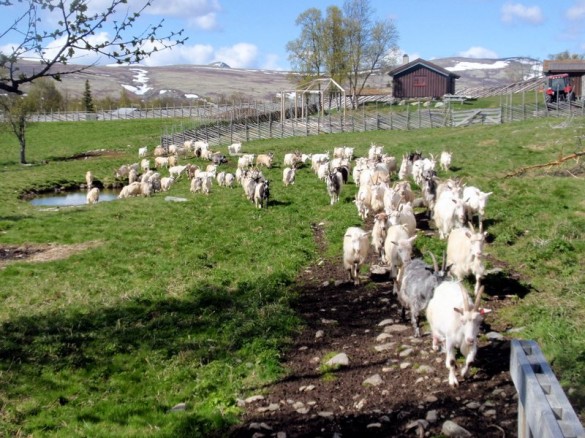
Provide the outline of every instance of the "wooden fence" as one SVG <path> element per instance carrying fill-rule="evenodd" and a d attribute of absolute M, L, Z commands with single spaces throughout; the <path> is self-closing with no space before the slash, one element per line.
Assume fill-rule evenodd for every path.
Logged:
<path fill-rule="evenodd" d="M 461 127 L 480 124 L 487 125 L 506 123 L 540 117 L 569 117 L 575 115 L 585 116 L 583 105 L 558 104 L 553 107 L 538 102 L 514 106 L 503 104 L 500 108 L 460 110 L 460 104 L 450 104 L 441 108 L 426 106 L 421 102 L 409 105 L 404 112 L 352 111 L 344 115 L 336 112 L 324 115 L 318 113 L 300 118 L 288 118 L 282 121 L 278 112 L 271 112 L 263 116 L 248 117 L 243 119 L 223 118 L 207 123 L 193 123 L 196 127 L 188 128 L 183 123 L 170 127 L 161 137 L 161 145 L 181 144 L 186 140 L 204 140 L 212 146 L 216 146 L 262 139 L 272 139 L 316 135 L 326 133 L 361 132 L 376 130 L 406 130 L 445 127 Z"/>
<path fill-rule="evenodd" d="M 540 437 L 545 438 L 585 438 L 585 431 L 553 372 L 536 342 L 516 339 L 511 341 L 510 373 L 518 394 L 518 438 L 525 438 Z"/>

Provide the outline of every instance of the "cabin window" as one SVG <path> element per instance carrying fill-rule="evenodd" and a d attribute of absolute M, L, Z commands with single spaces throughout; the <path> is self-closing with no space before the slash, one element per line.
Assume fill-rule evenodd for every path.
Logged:
<path fill-rule="evenodd" d="M 418 87 L 424 87 L 427 85 L 426 78 L 425 76 L 414 76 L 413 79 L 413 86 Z"/>

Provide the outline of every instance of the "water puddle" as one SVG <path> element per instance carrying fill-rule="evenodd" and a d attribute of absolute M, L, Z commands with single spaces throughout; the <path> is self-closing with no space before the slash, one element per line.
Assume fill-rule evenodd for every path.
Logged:
<path fill-rule="evenodd" d="M 44 194 L 39 195 L 30 201 L 31 204 L 37 206 L 78 206 L 87 204 L 86 195 L 87 197 L 87 191 L 80 191 L 78 192 L 68 192 Z M 116 200 L 120 190 L 104 190 L 100 191 L 99 202 L 104 202 Z"/>

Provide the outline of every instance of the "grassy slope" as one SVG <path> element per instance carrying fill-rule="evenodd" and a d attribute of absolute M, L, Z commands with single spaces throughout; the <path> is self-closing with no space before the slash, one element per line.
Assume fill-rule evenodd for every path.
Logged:
<path fill-rule="evenodd" d="M 101 180 L 110 179 L 117 165 L 135 161 L 139 145 L 156 145 L 158 137 L 170 121 L 51 123 L 30 126 L 28 159 L 35 164 L 27 168 L 17 165 L 17 143 L 6 133 L 1 133 L 0 244 L 98 242 L 99 246 L 57 262 L 12 264 L 0 272 L 0 431 L 4 435 L 108 436 L 188 436 L 198 431 L 220 428 L 236 416 L 235 400 L 259 382 L 278 376 L 278 353 L 298 324 L 290 309 L 295 274 L 316 257 L 310 224 L 324 221 L 329 241 L 327 255 L 334 258 L 341 252 L 341 237 L 347 226 L 360 224 L 353 203 L 354 185 L 345 186 L 341 203 L 330 208 L 324 186 L 307 168 L 298 172 L 296 185 L 285 189 L 280 182 L 281 167 L 266 172 L 273 181 L 274 207 L 259 212 L 243 197 L 241 187 L 231 190 L 215 187 L 209 197 L 191 195 L 185 179 L 172 188 L 171 195 L 188 197 L 188 203 L 169 203 L 159 194 L 150 199 L 132 199 L 57 211 L 41 211 L 18 199 L 18 194 L 27 189 L 80 182 L 88 168 Z M 321 152 L 340 145 L 356 146 L 357 155 L 364 155 L 373 141 L 397 156 L 415 149 L 434 154 L 446 148 L 454 152 L 455 174 L 486 191 L 494 191 L 488 206 L 489 231 L 495 240 L 488 247 L 489 253 L 510 266 L 510 272 L 520 273 L 519 292 L 530 290 L 517 306 L 498 315 L 512 326 L 526 326 L 522 336 L 538 340 L 566 385 L 577 389 L 576 397 L 584 394 L 584 259 L 585 223 L 582 178 L 558 177 L 541 172 L 517 178 L 502 178 L 507 172 L 522 166 L 550 161 L 577 149 L 575 136 L 583 134 L 584 120 L 575 118 L 568 130 L 550 129 L 557 121 L 541 120 L 489 127 L 392 132 L 387 131 L 259 141 L 244 145 L 246 152 L 274 151 L 280 163 L 285 152 L 300 149 L 307 152 Z M 122 156 L 60 162 L 54 159 L 101 148 L 121 151 Z M 434 238 L 419 237 L 416 246 L 440 252 L 445 244 Z M 187 403 L 187 412 L 169 413 L 169 409 L 181 401 Z"/>

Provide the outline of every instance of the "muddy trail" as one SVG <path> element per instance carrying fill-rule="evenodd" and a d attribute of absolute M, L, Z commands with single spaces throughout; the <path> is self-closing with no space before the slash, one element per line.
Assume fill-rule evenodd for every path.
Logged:
<path fill-rule="evenodd" d="M 296 287 L 299 293 L 295 309 L 304 321 L 304 328 L 282 359 L 288 374 L 278 382 L 256 389 L 255 395 L 240 401 L 245 411 L 242 424 L 230 432 L 231 437 L 398 437 L 449 436 L 451 428 L 461 427 L 463 436 L 492 437 L 517 437 L 517 395 L 509 373 L 510 337 L 514 331 L 496 324 L 497 309 L 514 303 L 508 295 L 484 296 L 484 306 L 496 311 L 487 315 L 481 329 L 478 354 L 468 376 L 455 389 L 449 386 L 444 353 L 432 351 L 428 325 L 423 325 L 423 336 L 415 339 L 410 322 L 401 320 L 401 308 L 392 290 L 392 280 L 365 278 L 358 287 L 348 281 L 340 260 L 322 261 L 304 271 L 298 278 Z M 345 352 L 349 363 L 333 371 L 324 369 L 323 364 L 333 356 Z M 314 226 L 316 242 L 323 246 L 319 229 Z"/>

